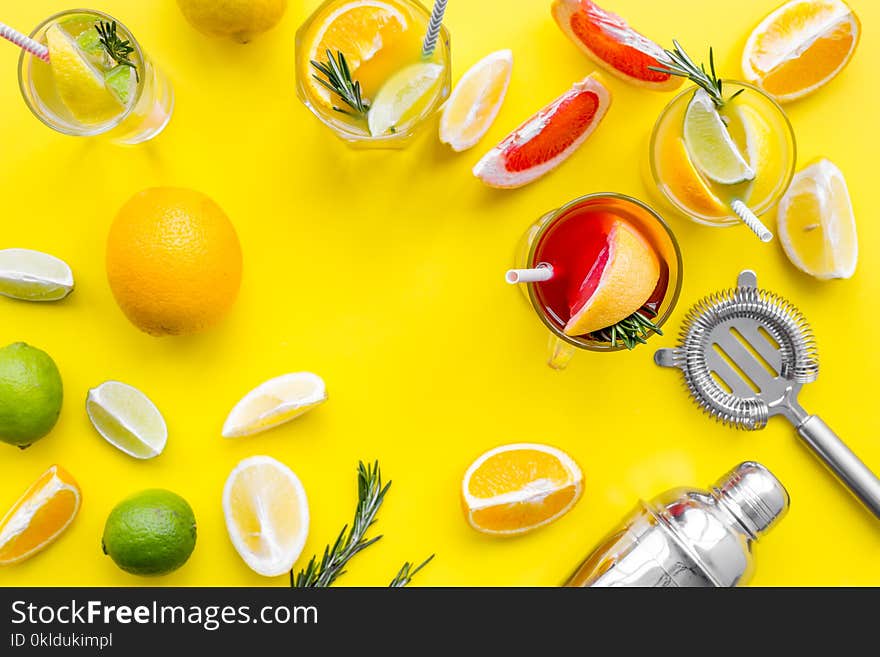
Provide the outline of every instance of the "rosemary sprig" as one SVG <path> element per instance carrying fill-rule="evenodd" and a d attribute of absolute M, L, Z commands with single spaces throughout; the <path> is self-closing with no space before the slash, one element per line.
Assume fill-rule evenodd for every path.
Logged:
<path fill-rule="evenodd" d="M 117 25 L 116 21 L 108 22 L 99 21 L 95 26 L 101 44 L 108 55 L 117 65 L 122 65 L 127 66 L 134 70 L 137 82 L 139 82 L 139 76 L 137 67 L 129 58 L 135 50 L 128 40 L 124 40 L 119 37 L 117 33 Z"/>
<path fill-rule="evenodd" d="M 336 56 L 328 49 L 326 53 L 328 61 L 324 63 L 311 60 L 311 65 L 321 73 L 327 80 L 316 74 L 311 75 L 314 79 L 342 100 L 352 111 L 334 106 L 335 111 L 354 117 L 362 117 L 369 111 L 370 106 L 362 97 L 360 82 L 353 80 L 349 66 L 342 52 L 338 51 Z"/>
<path fill-rule="evenodd" d="M 617 347 L 620 341 L 629 350 L 633 350 L 638 345 L 647 343 L 646 339 L 651 332 L 662 335 L 662 330 L 652 321 L 658 314 L 646 306 L 627 318 L 610 327 L 592 334 L 595 339 L 611 343 L 612 347 Z"/>
<path fill-rule="evenodd" d="M 374 523 L 376 515 L 392 482 L 383 485 L 380 468 L 377 460 L 372 466 L 359 461 L 358 472 L 358 503 L 350 531 L 348 525 L 344 526 L 333 545 L 327 546 L 319 562 L 316 555 L 312 557 L 305 569 L 295 576 L 292 569 L 290 573 L 291 586 L 297 588 L 328 587 L 345 572 L 345 567 L 353 557 L 382 538 L 381 535 L 366 539 L 365 534 Z"/>
<path fill-rule="evenodd" d="M 410 583 L 413 577 L 429 563 L 430 563 L 436 555 L 432 555 L 418 566 L 414 568 L 410 562 L 406 562 L 392 581 L 389 586 L 393 588 L 398 587 L 405 587 Z"/>
<path fill-rule="evenodd" d="M 702 62 L 699 67 L 686 52 L 678 41 L 673 40 L 674 50 L 664 50 L 669 62 L 660 67 L 650 66 L 649 69 L 655 71 L 688 79 L 706 91 L 713 101 L 715 105 L 719 109 L 742 93 L 744 89 L 738 91 L 727 100 L 723 95 L 723 83 L 716 73 L 713 50 L 710 46 L 709 55 L 710 66 L 708 72 Z"/>

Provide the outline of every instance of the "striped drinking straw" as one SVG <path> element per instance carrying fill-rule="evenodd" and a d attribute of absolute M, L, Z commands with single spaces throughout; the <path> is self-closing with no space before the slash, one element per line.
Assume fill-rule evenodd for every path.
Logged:
<path fill-rule="evenodd" d="M 423 44 L 422 55 L 424 59 L 430 58 L 434 52 L 442 25 L 444 15 L 448 0 L 436 0 L 433 9 L 427 32 Z"/>
<path fill-rule="evenodd" d="M 49 62 L 49 51 L 47 47 L 41 44 L 22 33 L 0 22 L 0 36 L 16 45 L 47 63 Z"/>

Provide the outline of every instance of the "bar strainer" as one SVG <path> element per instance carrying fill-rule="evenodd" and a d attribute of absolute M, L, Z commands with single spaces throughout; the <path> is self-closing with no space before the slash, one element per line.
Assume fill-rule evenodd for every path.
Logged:
<path fill-rule="evenodd" d="M 757 277 L 751 270 L 740 273 L 737 287 L 705 298 L 692 308 L 686 318 L 677 349 L 660 349 L 655 355 L 655 362 L 660 366 L 680 369 L 695 401 L 702 410 L 727 425 L 744 430 L 761 430 L 772 416 L 782 415 L 794 425 L 802 439 L 830 469 L 876 516 L 880 519 L 880 480 L 842 441 L 822 419 L 805 411 L 796 399 L 803 385 L 815 381 L 819 371 L 818 355 L 812 331 L 800 311 L 780 296 L 757 287 Z"/>

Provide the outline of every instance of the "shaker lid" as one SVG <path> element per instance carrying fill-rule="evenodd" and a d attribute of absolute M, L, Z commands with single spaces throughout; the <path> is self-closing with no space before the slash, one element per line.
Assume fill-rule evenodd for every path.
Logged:
<path fill-rule="evenodd" d="M 790 495 L 776 477 L 764 466 L 755 462 L 746 462 L 739 465 L 719 481 L 716 485 L 720 498 L 754 537 L 758 538 L 774 526 L 786 513 L 790 505 Z"/>

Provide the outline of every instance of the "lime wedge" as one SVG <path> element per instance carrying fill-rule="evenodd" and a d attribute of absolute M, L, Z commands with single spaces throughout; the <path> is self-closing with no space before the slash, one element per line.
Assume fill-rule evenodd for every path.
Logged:
<path fill-rule="evenodd" d="M 82 123 L 94 125 L 104 123 L 119 115 L 124 110 L 120 102 L 105 86 L 104 76 L 92 65 L 70 36 L 57 25 L 50 27 L 46 34 L 47 42 L 50 53 L 50 61 L 57 91 L 63 103 L 75 118 Z"/>
<path fill-rule="evenodd" d="M 105 81 L 106 86 L 119 101 L 126 107 L 134 96 L 137 82 L 134 68 L 121 65 L 114 68 L 106 74 Z"/>
<path fill-rule="evenodd" d="M 720 184 L 733 185 L 753 180 L 757 174 L 743 156 L 709 95 L 704 90 L 698 89 L 687 109 L 684 122 L 684 140 L 690 158 L 700 171 L 710 179 Z"/>
<path fill-rule="evenodd" d="M 104 60 L 106 52 L 100 40 L 97 30 L 93 28 L 88 28 L 76 37 L 76 43 L 79 48 L 93 63 L 98 64 Z"/>
<path fill-rule="evenodd" d="M 0 249 L 0 295 L 22 300 L 35 301 L 56 301 L 64 298 L 72 292 L 74 287 L 73 273 L 68 265 L 59 259 L 44 253 L 23 249 Z"/>
<path fill-rule="evenodd" d="M 140 391 L 126 384 L 114 381 L 108 381 L 89 391 L 86 404 L 87 414 L 94 427 L 105 440 L 125 453 L 137 459 L 149 459 L 159 455 L 163 451 L 167 441 L 167 426 L 161 414 L 154 404 Z"/>
<path fill-rule="evenodd" d="M 435 90 L 444 70 L 442 65 L 430 63 L 419 63 L 404 68 L 389 79 L 377 94 L 368 115 L 368 123 L 371 135 L 377 137 L 395 133 L 403 125 L 419 116 L 432 97 L 431 92 Z"/>

